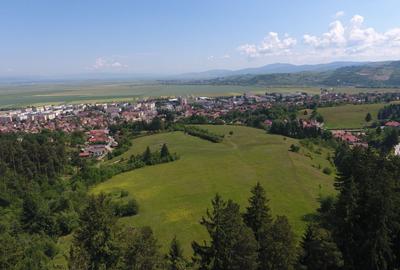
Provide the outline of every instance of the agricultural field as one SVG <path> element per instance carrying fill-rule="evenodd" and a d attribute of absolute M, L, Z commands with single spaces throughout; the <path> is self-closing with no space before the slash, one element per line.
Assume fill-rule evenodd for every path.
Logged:
<path fill-rule="evenodd" d="M 318 108 L 318 112 L 324 117 L 325 127 L 331 129 L 356 129 L 365 127 L 367 124 L 365 120 L 365 117 L 368 112 L 371 113 L 372 121 L 377 120 L 377 114 L 379 109 L 383 108 L 386 104 L 382 103 L 376 104 L 370 104 L 354 105 L 350 104 L 332 107 L 328 107 Z"/>
<path fill-rule="evenodd" d="M 138 201 L 140 209 L 137 216 L 120 219 L 121 224 L 140 226 L 148 225 L 152 227 L 164 249 L 175 234 L 183 244 L 188 256 L 191 252 L 190 246 L 191 240 L 201 240 L 206 238 L 206 231 L 199 223 L 200 218 L 204 215 L 214 195 L 218 192 L 226 199 L 232 199 L 241 204 L 243 212 L 252 188 L 258 180 L 266 189 L 273 215 L 287 215 L 298 238 L 304 232 L 306 215 L 314 212 L 318 206 L 318 197 L 334 193 L 333 182 L 334 175 L 325 175 L 321 168 L 332 167 L 327 158 L 330 152 L 326 149 L 310 150 L 302 146 L 299 154 L 288 151 L 291 144 L 300 144 L 297 140 L 275 135 L 268 135 L 262 130 L 237 126 L 202 126 L 225 136 L 223 143 L 214 143 L 179 132 L 162 133 L 135 139 L 132 148 L 118 159 L 126 160 L 133 154 L 142 153 L 148 145 L 153 150 L 157 150 L 166 142 L 170 151 L 178 153 L 181 158 L 177 161 L 165 164 L 147 167 L 118 175 L 107 181 L 98 185 L 91 190 L 92 194 L 109 193 L 125 190 Z"/>
<path fill-rule="evenodd" d="M 241 94 L 249 91 L 257 93 L 265 93 L 266 87 L 222 86 L 196 85 L 166 85 L 146 83 L 133 83 L 99 83 L 63 84 L 21 85 L 0 86 L 0 107 L 24 106 L 42 104 L 78 103 L 85 102 L 102 102 L 125 101 L 132 101 L 138 98 L 169 96 L 181 96 L 194 95 L 199 96 L 206 95 L 208 96 Z"/>
<path fill-rule="evenodd" d="M 110 82 L 82 81 L 83 82 L 57 83 L 37 83 L 15 84 L 0 84 L 0 108 L 36 105 L 70 103 L 80 103 L 85 102 L 90 103 L 99 102 L 132 101 L 138 98 L 153 97 L 180 96 L 189 96 L 187 95 L 202 96 L 237 95 L 245 92 L 262 93 L 268 92 L 287 93 L 305 92 L 311 94 L 320 94 L 320 87 L 287 87 L 281 86 L 275 87 L 253 86 L 225 85 L 182 85 L 184 84 L 170 85 L 160 84 L 156 82 L 141 82 L 137 81 L 127 82 L 120 82 L 114 81 Z M 378 89 L 356 88 L 337 88 L 330 91 L 350 93 L 354 94 L 360 92 L 391 92 L 398 91 L 398 89 Z"/>

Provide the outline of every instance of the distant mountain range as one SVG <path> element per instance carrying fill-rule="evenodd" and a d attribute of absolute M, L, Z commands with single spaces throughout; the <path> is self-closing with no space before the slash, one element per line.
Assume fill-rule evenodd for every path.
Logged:
<path fill-rule="evenodd" d="M 248 68 L 236 70 L 230 70 L 220 69 L 194 73 L 188 73 L 172 76 L 173 78 L 178 79 L 211 79 L 215 78 L 243 75 L 259 75 L 264 74 L 287 73 L 292 73 L 309 71 L 320 72 L 332 70 L 342 67 L 353 66 L 357 66 L 362 65 L 368 62 L 332 62 L 332 63 L 309 65 L 297 65 L 285 63 L 276 63 L 254 68 Z"/>
<path fill-rule="evenodd" d="M 269 64 L 261 67 L 236 70 L 211 70 L 202 72 L 171 75 L 116 73 L 93 73 L 59 76 L 50 76 L 0 77 L 0 85 L 9 84 L 20 84 L 61 83 L 88 84 L 99 83 L 133 82 L 148 83 L 179 84 L 231 85 L 241 85 L 248 86 L 252 85 L 267 86 L 316 86 L 343 87 L 347 86 L 356 87 L 400 87 L 400 61 L 385 61 L 383 62 L 334 62 L 325 64 L 307 65 L 297 65 L 282 63 Z"/>
<path fill-rule="evenodd" d="M 341 87 L 400 87 L 400 61 L 386 61 L 384 62 L 336 62 L 328 64 L 298 66 L 286 64 L 277 64 L 265 66 L 260 68 L 237 71 L 238 75 L 221 76 L 216 78 L 192 80 L 190 82 L 186 81 L 183 83 L 222 85 L 250 85 L 273 86 L 318 86 Z"/>

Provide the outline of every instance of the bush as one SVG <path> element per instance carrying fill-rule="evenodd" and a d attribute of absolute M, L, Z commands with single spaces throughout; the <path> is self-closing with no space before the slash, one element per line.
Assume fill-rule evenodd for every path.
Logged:
<path fill-rule="evenodd" d="M 323 170 L 323 173 L 327 175 L 329 175 L 333 172 L 332 171 L 329 167 L 325 167 Z"/>
<path fill-rule="evenodd" d="M 129 195 L 129 192 L 125 190 L 121 190 L 120 195 L 121 198 L 126 197 Z"/>
<path fill-rule="evenodd" d="M 116 216 L 121 217 L 132 216 L 137 214 L 139 209 L 139 207 L 136 201 L 137 200 L 131 199 L 126 202 L 114 202 L 114 212 Z"/>
<path fill-rule="evenodd" d="M 293 144 L 290 146 L 290 147 L 289 151 L 293 152 L 297 152 L 295 153 L 299 152 L 300 148 L 301 147 Z"/>

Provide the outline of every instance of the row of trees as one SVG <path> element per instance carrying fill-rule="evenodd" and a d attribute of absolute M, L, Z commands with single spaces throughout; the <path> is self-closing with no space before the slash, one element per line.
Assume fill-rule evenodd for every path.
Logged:
<path fill-rule="evenodd" d="M 329 139 L 332 137 L 330 132 L 326 131 L 321 128 L 315 126 L 311 127 L 304 127 L 299 120 L 286 121 L 282 121 L 278 120 L 277 121 L 273 121 L 271 126 L 269 129 L 269 133 L 282 135 L 294 138 L 302 139 L 307 138 L 317 138 L 319 137 L 325 139 Z"/>
<path fill-rule="evenodd" d="M 297 109 L 294 105 L 290 107 L 277 105 L 270 108 L 261 108 L 253 110 L 254 109 L 243 111 L 238 110 L 230 111 L 220 118 L 227 123 L 235 123 L 239 122 L 252 127 L 264 129 L 267 127 L 264 123 L 267 120 L 285 120 L 283 119 L 295 120 L 297 116 Z"/>
<path fill-rule="evenodd" d="M 194 136 L 216 143 L 222 142 L 224 136 L 212 132 L 208 130 L 193 126 L 185 126 L 184 128 L 184 132 L 189 135 Z"/>
<path fill-rule="evenodd" d="M 379 110 L 378 115 L 378 119 L 381 120 L 385 120 L 389 119 L 394 120 L 400 120 L 400 105 L 398 104 L 390 104 Z"/>
<path fill-rule="evenodd" d="M 147 166 L 170 162 L 180 159 L 176 153 L 170 153 L 170 152 L 166 144 L 163 144 L 160 151 L 156 151 L 152 152 L 148 146 L 142 154 L 133 155 L 125 162 L 121 162 L 109 165 L 98 166 L 95 164 L 89 164 L 84 161 L 81 165 L 78 173 L 73 176 L 72 182 L 84 183 L 87 187 L 105 181 L 118 174 L 129 171 L 141 168 Z"/>

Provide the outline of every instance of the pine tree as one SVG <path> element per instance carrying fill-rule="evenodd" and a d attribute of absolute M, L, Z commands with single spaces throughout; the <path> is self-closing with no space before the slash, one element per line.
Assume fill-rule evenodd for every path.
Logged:
<path fill-rule="evenodd" d="M 150 149 L 148 145 L 145 151 L 142 155 L 142 160 L 146 165 L 150 165 L 152 161 L 152 154 Z"/>
<path fill-rule="evenodd" d="M 368 122 L 370 122 L 372 119 L 372 117 L 370 113 L 368 112 L 365 117 L 365 121 Z"/>
<path fill-rule="evenodd" d="M 161 269 L 163 262 L 156 239 L 150 227 L 136 228 L 129 228 L 129 227 L 119 232 L 117 239 L 117 243 L 119 252 L 119 256 L 117 264 L 117 267 L 111 269 L 126 270 L 136 269 L 139 270 L 156 270 Z"/>
<path fill-rule="evenodd" d="M 277 216 L 277 217 L 271 228 L 269 233 L 262 235 L 263 239 L 260 240 L 261 246 L 261 257 L 264 259 L 260 261 L 260 269 L 275 270 L 275 269 L 284 270 L 289 270 L 293 269 L 295 263 L 296 257 L 296 249 L 294 235 L 291 228 L 290 224 L 285 216 Z"/>
<path fill-rule="evenodd" d="M 358 148 L 349 151 L 346 157 L 336 164 L 339 172 L 339 176 L 336 185 L 340 193 L 335 207 L 333 233 L 335 241 L 342 252 L 346 269 L 362 270 L 367 269 L 379 270 L 396 269 L 399 263 L 395 261 L 396 251 L 393 245 L 400 232 L 399 225 L 399 218 L 398 182 L 399 172 L 397 168 L 399 161 L 383 155 L 379 155 L 370 149 L 365 150 Z"/>
<path fill-rule="evenodd" d="M 160 156 L 162 160 L 169 159 L 170 157 L 170 155 L 167 145 L 164 143 L 162 146 L 160 153 Z"/>
<path fill-rule="evenodd" d="M 180 244 L 180 243 L 175 236 L 171 242 L 170 245 L 169 251 L 166 257 L 167 261 L 167 269 L 170 270 L 182 270 L 186 269 L 187 262 L 185 260 L 183 256 L 183 250 Z"/>
<path fill-rule="evenodd" d="M 252 195 L 249 199 L 249 205 L 246 210 L 243 216 L 244 221 L 247 226 L 253 230 L 256 240 L 259 241 L 262 233 L 264 233 L 271 226 L 272 220 L 268 204 L 268 200 L 266 197 L 265 191 L 259 182 L 251 190 Z"/>
<path fill-rule="evenodd" d="M 343 262 L 341 253 L 332 239 L 329 232 L 325 229 L 321 228 L 314 224 L 310 224 L 307 228 L 306 232 L 301 243 L 302 251 L 299 260 L 300 268 L 308 270 L 338 270 L 343 266 Z"/>
<path fill-rule="evenodd" d="M 94 270 L 103 269 L 104 267 L 109 268 L 115 263 L 115 246 L 113 242 L 113 236 L 112 231 L 115 221 L 107 198 L 103 193 L 98 196 L 91 196 L 89 199 L 88 204 L 81 214 L 79 220 L 79 227 L 74 236 L 73 244 L 70 251 L 72 256 L 70 259 L 70 265 L 81 265 L 85 264 L 89 266 L 89 269 Z"/>
<path fill-rule="evenodd" d="M 239 210 L 239 205 L 231 201 L 224 202 L 218 194 L 212 201 L 213 208 L 212 212 L 207 211 L 207 217 L 202 219 L 201 224 L 206 227 L 211 239 L 210 245 L 206 241 L 203 246 L 193 241 L 192 246 L 194 250 L 194 262 L 198 264 L 199 269 L 220 270 L 237 270 L 246 269 L 251 270 L 257 268 L 257 245 L 253 234 L 250 229 L 246 227 L 242 220 Z"/>

